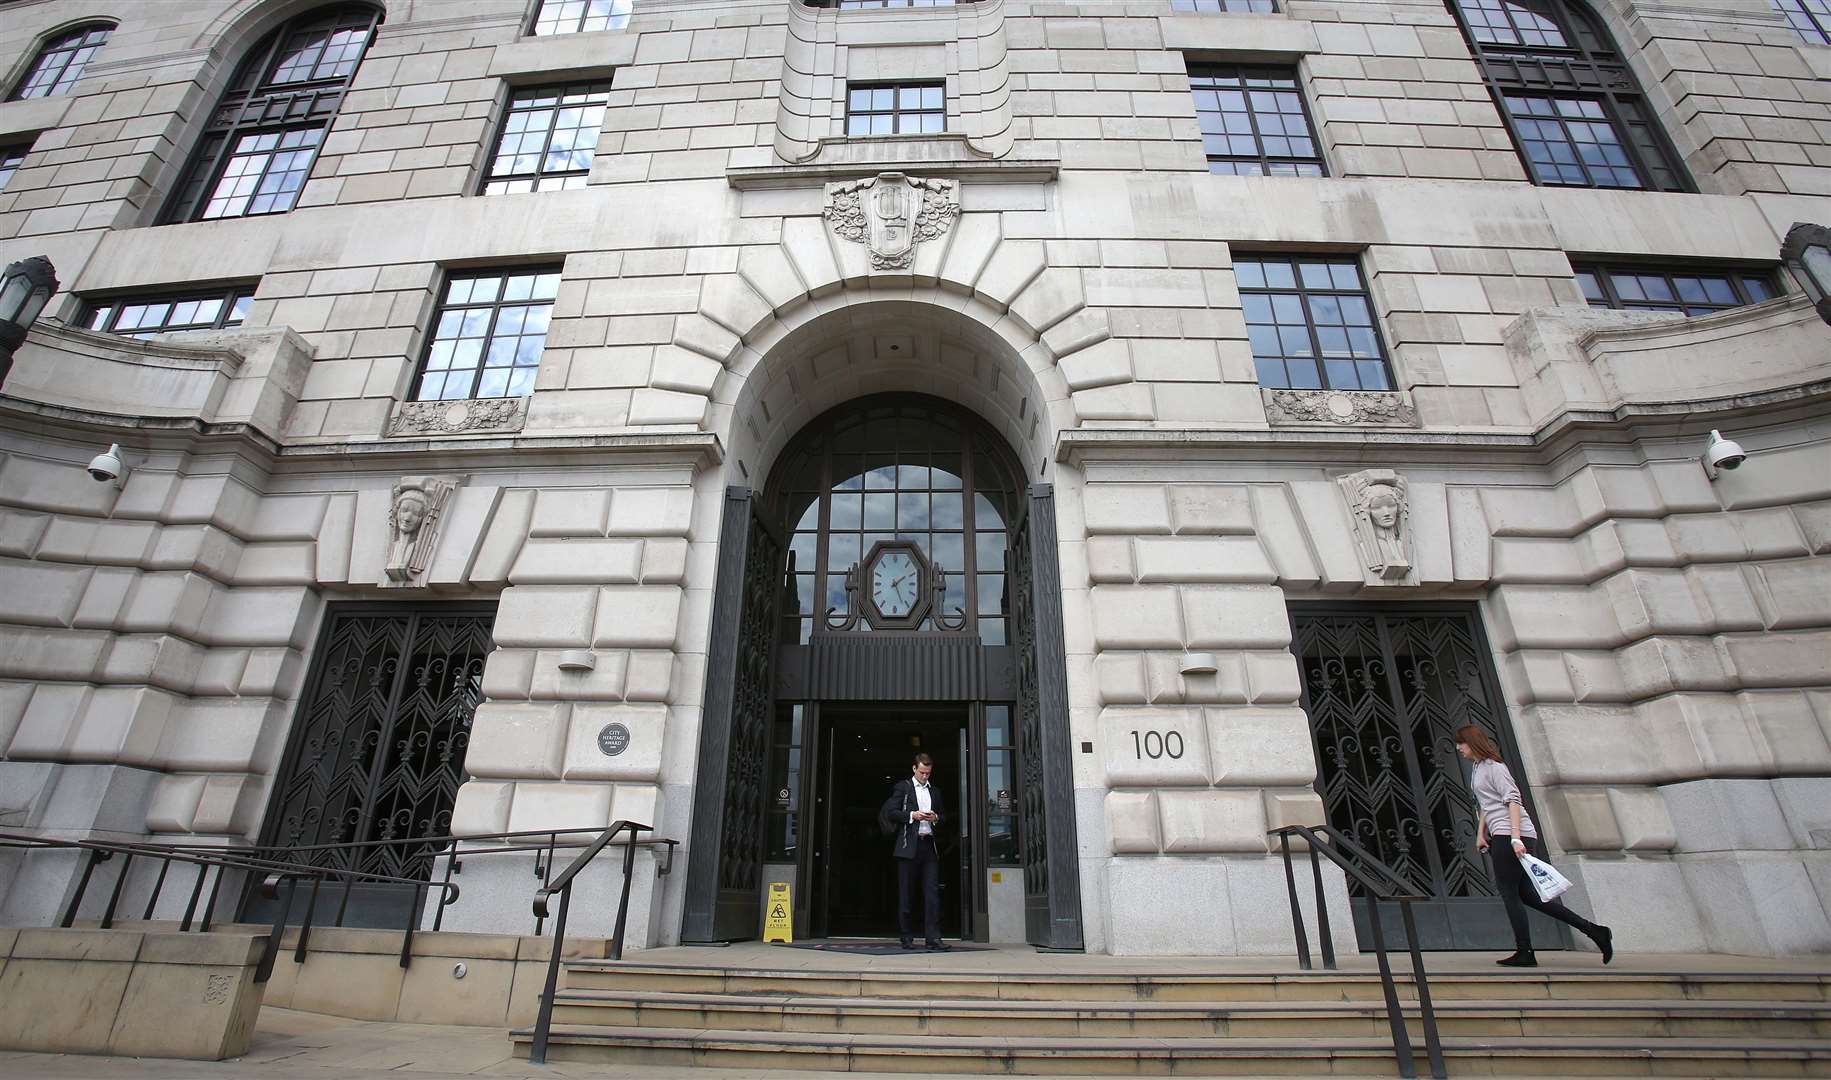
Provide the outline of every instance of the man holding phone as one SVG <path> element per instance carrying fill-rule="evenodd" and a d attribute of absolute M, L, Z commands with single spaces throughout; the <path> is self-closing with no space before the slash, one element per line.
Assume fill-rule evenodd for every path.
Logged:
<path fill-rule="evenodd" d="M 898 910 L 901 947 L 913 949 L 913 920 L 916 889 L 920 888 L 924 912 L 925 947 L 930 951 L 950 951 L 940 936 L 939 859 L 937 847 L 938 834 L 943 818 L 940 793 L 931 782 L 933 762 L 927 753 L 918 753 L 913 760 L 911 778 L 899 781 L 880 812 L 880 824 L 886 833 L 896 833 L 896 843 L 893 853 L 898 862 Z"/>

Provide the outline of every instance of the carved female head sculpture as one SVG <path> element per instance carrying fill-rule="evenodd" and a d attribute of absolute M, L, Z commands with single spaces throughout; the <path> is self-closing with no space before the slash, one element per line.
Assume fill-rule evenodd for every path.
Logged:
<path fill-rule="evenodd" d="M 1371 583 L 1401 584 L 1411 573 L 1412 567 L 1408 521 L 1407 481 L 1393 470 L 1369 469 L 1339 477 L 1338 482 L 1351 512 L 1356 542 Z"/>
<path fill-rule="evenodd" d="M 389 539 L 385 569 L 387 584 L 395 586 L 416 585 L 430 562 L 430 555 L 437 542 L 439 518 L 445 501 L 456 484 L 453 480 L 443 477 L 406 477 L 394 486 L 388 517 Z"/>
<path fill-rule="evenodd" d="M 428 505 L 426 493 L 418 487 L 397 488 L 392 514 L 393 526 L 397 537 L 410 537 L 418 532 L 426 516 Z"/>

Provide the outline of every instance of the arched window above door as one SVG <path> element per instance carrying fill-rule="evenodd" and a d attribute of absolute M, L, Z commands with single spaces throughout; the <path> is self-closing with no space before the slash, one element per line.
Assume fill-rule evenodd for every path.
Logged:
<path fill-rule="evenodd" d="M 326 133 L 335 117 L 382 16 L 381 10 L 364 3 L 314 9 L 294 18 L 265 36 L 245 57 L 209 119 L 183 179 L 165 208 L 162 221 L 167 223 L 284 213 L 294 207 Z"/>
<path fill-rule="evenodd" d="M 792 585 L 784 599 L 782 641 L 805 644 L 814 633 L 895 629 L 942 632 L 958 628 L 993 646 L 1007 644 L 1009 618 L 1007 556 L 1010 536 L 1022 511 L 1022 477 L 1002 439 L 977 417 L 937 398 L 892 395 L 863 399 L 821 416 L 795 439 L 773 473 L 765 503 L 787 538 Z M 874 582 L 860 575 L 848 597 L 848 573 L 863 564 L 880 544 L 892 548 L 900 541 L 914 546 L 929 567 L 906 569 L 901 559 L 880 587 L 887 591 L 881 605 L 866 604 Z M 893 592 L 904 572 L 937 573 L 940 588 L 917 625 L 901 626 Z"/>
<path fill-rule="evenodd" d="M 1453 11 L 1533 182 L 1544 185 L 1684 191 L 1691 188 L 1685 172 L 1621 54 L 1596 16 L 1575 0 L 1449 0 Z"/>

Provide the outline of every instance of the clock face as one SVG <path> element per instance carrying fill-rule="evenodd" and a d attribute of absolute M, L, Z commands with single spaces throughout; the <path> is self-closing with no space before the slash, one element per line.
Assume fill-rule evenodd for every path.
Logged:
<path fill-rule="evenodd" d="M 879 613 L 890 619 L 904 619 L 915 609 L 921 589 L 920 568 L 914 558 L 906 551 L 890 550 L 879 556 L 872 566 L 870 581 L 871 598 Z"/>

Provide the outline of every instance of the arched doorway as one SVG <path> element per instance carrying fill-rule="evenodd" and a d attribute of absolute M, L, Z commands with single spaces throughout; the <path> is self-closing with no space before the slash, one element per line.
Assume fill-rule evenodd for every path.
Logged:
<path fill-rule="evenodd" d="M 931 754 L 960 808 L 943 844 L 945 932 L 986 941 L 994 921 L 1022 922 L 1024 939 L 1064 949 L 1081 945 L 1053 496 L 1047 485 L 1028 485 L 1007 443 L 976 415 L 939 398 L 900 393 L 859 399 L 814 419 L 785 449 L 764 492 L 728 488 L 725 502 L 683 928 L 684 940 L 734 940 L 757 936 L 764 881 L 792 879 L 798 935 L 893 935 L 890 848 L 875 827 L 877 807 L 916 749 Z"/>

